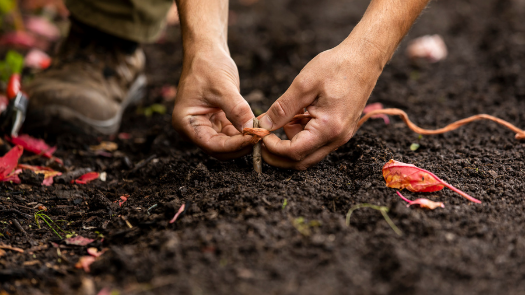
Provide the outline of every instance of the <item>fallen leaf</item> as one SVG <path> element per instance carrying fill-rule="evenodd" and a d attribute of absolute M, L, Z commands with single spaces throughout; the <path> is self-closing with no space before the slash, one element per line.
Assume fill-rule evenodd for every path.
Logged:
<path fill-rule="evenodd" d="M 44 179 L 42 183 L 43 185 L 48 186 L 52 185 L 54 181 L 53 177 L 57 176 L 62 175 L 62 173 L 58 171 L 56 171 L 48 167 L 42 166 L 35 166 L 24 164 L 18 164 L 17 168 L 19 168 L 25 170 L 30 170 L 34 172 L 36 174 L 44 174 Z"/>
<path fill-rule="evenodd" d="M 36 44 L 36 40 L 34 36 L 26 32 L 20 31 L 16 31 L 14 32 L 6 33 L 0 37 L 0 45 L 9 46 L 20 48 L 31 48 L 35 46 Z"/>
<path fill-rule="evenodd" d="M 10 140 L 13 144 L 20 145 L 26 150 L 36 154 L 41 154 L 47 158 L 53 158 L 52 154 L 56 151 L 56 147 L 51 147 L 45 143 L 43 139 L 37 139 L 25 134 L 17 137 L 11 137 Z"/>
<path fill-rule="evenodd" d="M 183 204 L 179 209 L 178 211 L 169 223 L 174 223 L 182 212 L 183 212 L 185 208 L 185 204 Z"/>
<path fill-rule="evenodd" d="M 476 203 L 481 203 L 481 202 L 449 184 L 445 182 L 429 171 L 419 168 L 414 165 L 399 162 L 392 159 L 384 165 L 382 170 L 384 178 L 388 187 L 400 189 L 400 190 L 405 188 L 413 192 L 433 192 L 441 190 L 446 187 L 454 191 L 469 200 Z"/>
<path fill-rule="evenodd" d="M 114 142 L 103 141 L 98 145 L 90 146 L 90 150 L 94 151 L 98 151 L 103 150 L 110 152 L 114 151 L 118 149 L 118 145 Z"/>
<path fill-rule="evenodd" d="M 363 114 L 366 114 L 373 111 L 380 110 L 384 109 L 382 104 L 380 103 L 374 103 L 367 105 L 363 110 Z M 389 118 L 387 115 L 383 114 L 377 114 L 379 115 L 374 115 L 370 117 L 373 118 L 381 118 L 383 119 L 385 124 L 389 124 L 390 122 Z"/>
<path fill-rule="evenodd" d="M 0 159 L 0 181 L 9 181 L 13 179 L 7 180 L 10 176 L 11 176 L 17 165 L 19 159 L 23 153 L 23 149 L 24 150 L 22 146 L 17 145 L 14 147 L 2 157 Z"/>
<path fill-rule="evenodd" d="M 99 178 L 99 173 L 97 172 L 89 172 L 81 176 L 77 179 L 76 180 L 72 180 L 71 183 L 82 184 L 86 184 L 90 182 Z"/>
<path fill-rule="evenodd" d="M 90 272 L 90 266 L 96 259 L 96 257 L 90 256 L 81 256 L 79 260 L 75 265 L 76 268 L 80 269 L 84 269 L 85 272 Z"/>
<path fill-rule="evenodd" d="M 441 202 L 435 202 L 424 198 L 420 198 L 413 201 L 410 200 L 404 197 L 400 192 L 396 192 L 402 199 L 409 203 L 407 207 L 418 204 L 423 208 L 427 208 L 428 209 L 433 210 L 439 207 L 444 208 L 444 204 Z"/>
<path fill-rule="evenodd" d="M 122 140 L 127 140 L 131 138 L 131 134 L 122 132 L 123 133 L 119 133 L 118 136 L 118 138 Z"/>
<path fill-rule="evenodd" d="M 51 63 L 51 58 L 44 52 L 38 49 L 33 49 L 27 53 L 24 59 L 24 65 L 27 67 L 37 69 L 45 69 L 49 67 Z"/>
<path fill-rule="evenodd" d="M 94 241 L 94 239 L 86 238 L 79 235 L 78 236 L 70 238 L 65 239 L 65 243 L 68 244 L 73 245 L 84 246 Z"/>
<path fill-rule="evenodd" d="M 407 48 L 406 53 L 411 60 L 422 58 L 427 60 L 432 63 L 434 63 L 443 59 L 447 57 L 447 49 L 445 43 L 441 37 L 442 36 L 435 34 L 437 35 L 426 35 L 415 39 L 410 42 Z"/>

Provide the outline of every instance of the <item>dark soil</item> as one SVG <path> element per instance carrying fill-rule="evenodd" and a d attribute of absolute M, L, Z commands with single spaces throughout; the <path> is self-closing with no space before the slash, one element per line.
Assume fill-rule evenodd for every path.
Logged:
<path fill-rule="evenodd" d="M 211 158 L 191 144 L 183 141 L 171 128 L 169 114 L 144 117 L 131 108 L 126 115 L 121 131 L 131 133 L 131 140 L 115 139 L 120 148 L 109 158 L 91 154 L 88 147 L 108 138 L 88 138 L 69 134 L 47 140 L 58 145 L 57 155 L 70 167 L 107 171 L 107 181 L 97 180 L 87 185 L 55 184 L 51 187 L 30 184 L 31 174 L 24 185 L 1 184 L 1 210 L 16 209 L 30 216 L 2 210 L 0 242 L 24 249 L 24 254 L 8 250 L 0 259 L 0 288 L 11 294 L 94 294 L 103 288 L 120 291 L 112 294 L 523 294 L 525 289 L 525 173 L 524 144 L 514 140 L 513 133 L 491 122 L 477 122 L 444 135 L 417 137 L 396 117 L 386 127 L 382 120 L 370 120 L 350 141 L 313 168 L 303 172 L 281 170 L 266 165 L 260 178 L 252 171 L 251 156 L 223 163 Z M 477 113 L 490 113 L 525 128 L 525 40 L 525 1 L 462 1 L 435 0 L 416 23 L 407 40 L 426 34 L 442 34 L 449 48 L 449 58 L 437 64 L 411 65 L 404 55 L 405 40 L 379 80 L 370 101 L 404 109 L 417 125 L 432 129 Z M 265 0 L 248 7 L 231 3 L 230 49 L 240 69 L 242 94 L 249 100 L 255 112 L 262 112 L 285 90 L 303 66 L 320 51 L 333 47 L 347 35 L 365 10 L 368 1 Z M 475 205 L 449 190 L 426 194 L 404 193 L 410 198 L 424 197 L 445 202 L 445 208 L 432 211 L 406 206 L 384 182 L 380 168 L 392 158 L 429 170 L 483 202 Z M 175 83 L 180 73 L 181 53 L 178 28 L 171 28 L 164 43 L 148 45 L 150 92 L 143 106 L 161 102 L 170 109 L 174 102 L 164 102 L 158 92 L 162 85 Z M 45 213 L 65 230 L 97 240 L 88 246 L 108 249 L 91 267 L 91 273 L 73 267 L 88 247 L 66 245 L 44 223 L 39 230 L 32 217 L 38 202 L 50 209 Z M 402 237 L 395 234 L 378 211 L 363 208 L 354 212 L 349 228 L 345 223 L 345 214 L 354 205 L 364 203 L 387 206 L 393 222 L 403 231 Z M 188 208 L 175 224 L 167 223 L 183 203 Z M 121 208 L 114 201 L 127 194 L 131 195 Z M 418 151 L 409 150 L 412 143 L 420 143 Z M 14 225 L 17 218 L 27 236 Z"/>

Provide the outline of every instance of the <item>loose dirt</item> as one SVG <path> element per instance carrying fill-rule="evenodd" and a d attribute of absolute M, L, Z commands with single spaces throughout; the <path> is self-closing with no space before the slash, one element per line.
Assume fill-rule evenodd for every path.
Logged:
<path fill-rule="evenodd" d="M 29 174 L 25 185 L 0 184 L 1 210 L 14 209 L 30 216 L 2 212 L 0 242 L 26 250 L 23 254 L 9 249 L 0 259 L 0 288 L 11 294 L 94 294 L 103 288 L 126 294 L 523 294 L 525 287 L 525 178 L 524 143 L 515 140 L 513 133 L 491 122 L 474 123 L 443 135 L 417 137 L 396 117 L 388 126 L 380 119 L 368 121 L 350 141 L 313 168 L 302 172 L 277 169 L 264 164 L 261 177 L 253 172 L 251 156 L 221 163 L 180 138 L 170 127 L 170 114 L 145 117 L 132 108 L 126 114 L 121 131 L 131 134 L 131 139 L 114 139 L 120 148 L 109 157 L 98 156 L 88 150 L 105 138 L 65 135 L 45 139 L 59 148 L 56 154 L 67 166 L 107 172 L 106 182 L 98 180 L 86 185 L 60 184 L 42 188 Z M 525 22 L 525 1 L 434 1 L 415 24 L 407 39 L 427 34 L 441 34 L 449 48 L 449 58 L 437 64 L 411 64 L 404 55 L 405 40 L 379 80 L 369 101 L 403 109 L 418 126 L 433 129 L 478 113 L 492 114 L 525 129 Z M 319 52 L 335 46 L 347 35 L 365 10 L 368 1 L 263 0 L 249 7 L 233 2 L 229 40 L 232 55 L 239 67 L 242 92 L 257 114 L 265 110 L 283 93 L 303 66 Z M 445 203 L 445 207 L 430 211 L 406 205 L 384 182 L 380 169 L 391 158 L 425 168 L 456 187 L 481 200 L 483 204 L 473 204 L 449 190 L 424 194 L 402 192 L 408 198 L 424 197 Z M 164 42 L 146 46 L 150 86 L 144 106 L 159 102 L 171 109 L 174 102 L 165 102 L 159 95 L 162 85 L 176 83 L 181 69 L 182 52 L 177 28 L 171 28 Z M 97 240 L 88 246 L 108 249 L 91 267 L 90 274 L 73 267 L 88 247 L 64 244 L 42 221 L 39 229 L 32 218 L 39 202 L 48 208 L 46 214 L 65 230 Z M 387 206 L 391 218 L 404 234 L 398 237 L 376 210 L 362 209 L 353 212 L 349 228 L 345 223 L 345 214 L 354 205 L 364 203 Z M 168 223 L 183 203 L 187 208 L 174 224 Z M 128 193 L 130 197 L 121 207 L 115 202 Z M 13 224 L 17 218 L 27 237 Z M 412 142 L 421 145 L 415 152 L 410 149 Z M 44 163 L 39 158 L 30 164 Z"/>

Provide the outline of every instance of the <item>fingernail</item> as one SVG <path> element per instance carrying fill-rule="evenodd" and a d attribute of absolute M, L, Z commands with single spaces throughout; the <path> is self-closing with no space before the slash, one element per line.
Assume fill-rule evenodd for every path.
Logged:
<path fill-rule="evenodd" d="M 273 124 L 272 120 L 271 119 L 268 115 L 263 116 L 265 117 L 260 118 L 259 122 L 259 126 L 262 128 L 269 130 L 272 130 Z"/>
<path fill-rule="evenodd" d="M 253 119 L 250 119 L 250 120 L 244 123 L 242 127 L 244 131 L 244 128 L 252 128 L 253 126 Z"/>

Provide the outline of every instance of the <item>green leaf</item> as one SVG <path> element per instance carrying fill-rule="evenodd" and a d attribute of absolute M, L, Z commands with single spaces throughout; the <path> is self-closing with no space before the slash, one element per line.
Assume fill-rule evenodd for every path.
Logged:
<path fill-rule="evenodd" d="M 5 14 L 9 12 L 14 9 L 16 0 L 0 0 L 0 14 Z"/>
<path fill-rule="evenodd" d="M 15 73 L 21 73 L 23 68 L 24 62 L 24 57 L 16 51 L 11 50 L 7 52 L 7 53 L 4 61 L 0 61 L 0 80 L 4 82 L 8 80 L 11 75 Z"/>
<path fill-rule="evenodd" d="M 420 147 L 420 144 L 416 143 L 412 143 L 410 146 L 410 150 L 415 151 Z"/>

